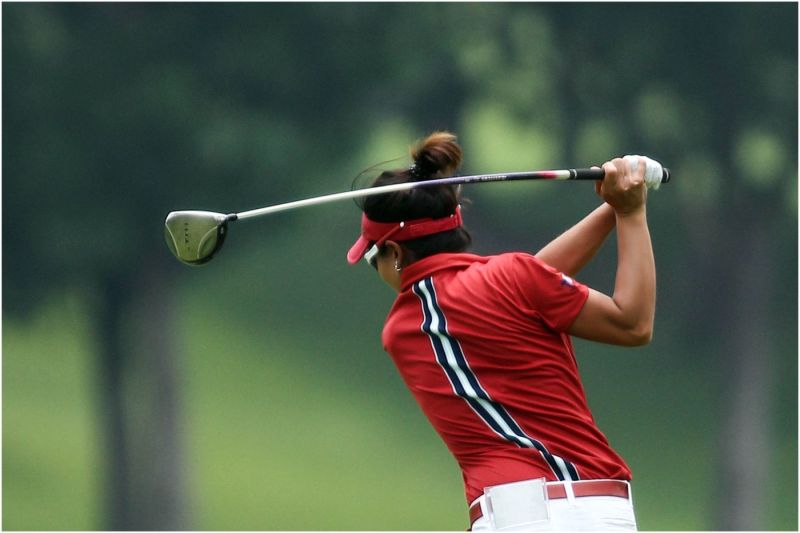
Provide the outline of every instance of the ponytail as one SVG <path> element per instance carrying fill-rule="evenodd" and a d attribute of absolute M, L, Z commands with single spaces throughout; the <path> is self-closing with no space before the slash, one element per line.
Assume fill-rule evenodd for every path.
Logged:
<path fill-rule="evenodd" d="M 416 144 L 410 151 L 413 163 L 409 170 L 412 181 L 423 181 L 454 174 L 460 165 L 462 158 L 462 150 L 456 141 L 456 136 L 448 132 L 435 132 Z"/>

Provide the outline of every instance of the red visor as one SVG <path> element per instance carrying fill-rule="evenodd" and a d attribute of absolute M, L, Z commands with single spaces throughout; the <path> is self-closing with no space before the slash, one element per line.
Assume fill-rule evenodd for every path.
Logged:
<path fill-rule="evenodd" d="M 447 217 L 437 219 L 425 218 L 408 221 L 383 223 L 370 220 L 363 213 L 361 227 L 361 235 L 348 252 L 347 259 L 350 264 L 355 264 L 364 256 L 372 241 L 379 248 L 387 239 L 400 242 L 455 229 L 463 224 L 459 205 L 454 214 Z"/>

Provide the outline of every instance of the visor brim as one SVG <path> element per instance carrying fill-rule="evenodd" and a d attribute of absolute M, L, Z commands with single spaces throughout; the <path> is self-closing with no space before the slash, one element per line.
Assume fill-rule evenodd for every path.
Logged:
<path fill-rule="evenodd" d="M 367 250 L 369 246 L 369 241 L 361 235 L 357 240 L 352 246 L 348 252 L 347 257 L 348 263 L 352 265 L 358 263 L 363 257 Z"/>

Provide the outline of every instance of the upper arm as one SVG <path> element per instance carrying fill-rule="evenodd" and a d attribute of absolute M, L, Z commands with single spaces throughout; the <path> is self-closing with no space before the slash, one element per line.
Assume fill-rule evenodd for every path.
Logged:
<path fill-rule="evenodd" d="M 513 254 L 510 266 L 506 271 L 510 280 L 510 288 L 519 310 L 529 318 L 539 320 L 554 331 L 566 332 L 584 304 L 589 288 L 535 257 L 524 254 Z"/>
<path fill-rule="evenodd" d="M 639 321 L 632 322 L 625 317 L 614 300 L 610 297 L 590 288 L 588 298 L 567 332 L 571 335 L 589 340 L 606 343 L 629 346 L 637 346 L 646 344 L 650 341 L 652 334 L 652 328 L 643 328 Z"/>
<path fill-rule="evenodd" d="M 511 291 L 515 296 L 520 310 L 527 316 L 539 319 L 549 328 L 589 340 L 620 345 L 635 346 L 649 343 L 653 324 L 623 311 L 612 298 L 572 279 L 536 258 L 523 254 L 514 254 L 507 256 L 511 262 L 505 271 L 509 278 Z"/>

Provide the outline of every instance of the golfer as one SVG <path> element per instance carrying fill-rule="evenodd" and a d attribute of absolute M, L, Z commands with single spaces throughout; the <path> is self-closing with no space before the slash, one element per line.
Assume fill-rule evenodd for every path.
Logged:
<path fill-rule="evenodd" d="M 387 284 L 399 293 L 383 328 L 382 342 L 421 408 L 453 454 L 462 471 L 472 530 L 636 530 L 630 483 L 631 471 L 596 425 L 586 401 L 570 336 L 625 346 L 645 345 L 651 339 L 655 304 L 655 268 L 646 215 L 645 163 L 634 158 L 617 158 L 603 164 L 605 179 L 595 185 L 603 204 L 534 255 L 516 252 L 484 257 L 466 253 L 472 238 L 463 226 L 457 186 L 436 186 L 374 196 L 363 199 L 362 233 L 347 255 L 351 264 L 365 257 Z M 373 186 L 433 179 L 454 174 L 461 163 L 462 151 L 453 134 L 438 131 L 412 147 L 413 166 L 380 174 Z M 573 277 L 588 263 L 613 229 L 617 228 L 617 269 L 613 295 L 609 296 L 583 285 Z"/>

